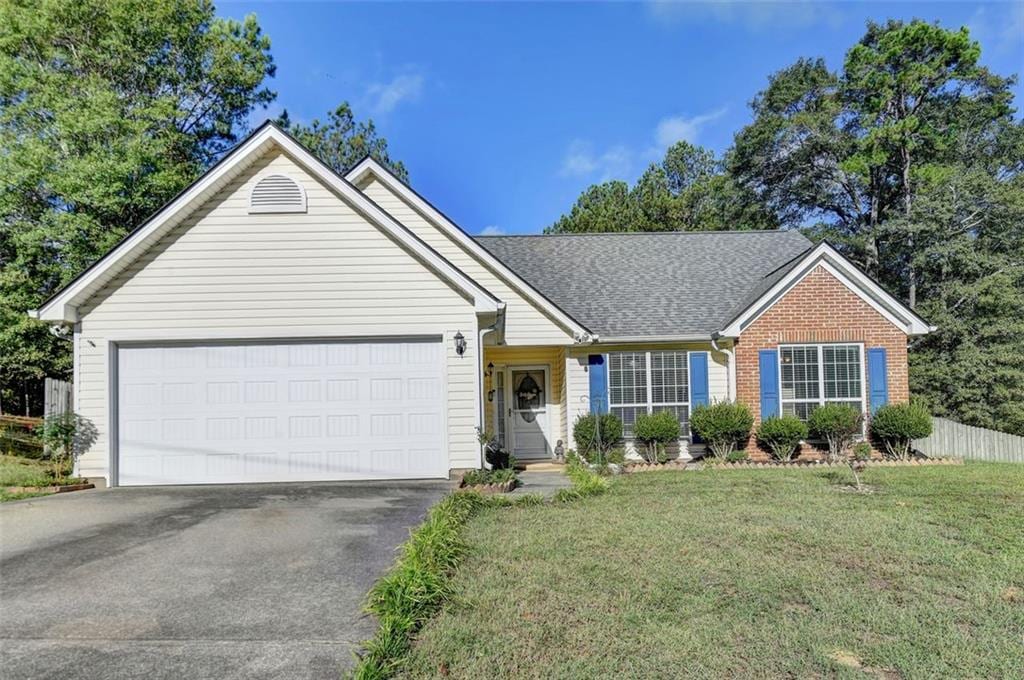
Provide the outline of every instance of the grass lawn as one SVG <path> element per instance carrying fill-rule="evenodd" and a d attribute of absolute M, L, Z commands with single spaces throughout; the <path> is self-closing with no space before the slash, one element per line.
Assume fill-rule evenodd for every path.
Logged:
<path fill-rule="evenodd" d="M 35 496 L 46 495 L 39 493 L 9 493 L 3 488 L 11 486 L 46 486 L 52 484 L 51 466 L 48 462 L 11 455 L 0 455 L 0 502 Z"/>
<path fill-rule="evenodd" d="M 955 467 L 871 468 L 863 476 L 876 492 L 863 496 L 838 490 L 849 474 L 819 470 L 771 470 L 644 473 L 621 477 L 607 494 L 565 505 L 485 510 L 465 530 L 472 551 L 455 577 L 453 601 L 419 633 L 408 671 L 414 677 L 641 677 L 1022 677 L 1024 660 L 1024 465 L 969 464 Z"/>

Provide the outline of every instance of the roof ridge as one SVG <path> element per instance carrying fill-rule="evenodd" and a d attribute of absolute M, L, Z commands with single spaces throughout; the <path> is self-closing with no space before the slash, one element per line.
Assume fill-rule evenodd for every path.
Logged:
<path fill-rule="evenodd" d="M 560 233 L 544 234 L 490 234 L 486 235 L 480 234 L 472 235 L 476 239 L 527 238 L 583 237 L 604 236 L 618 236 L 643 235 L 647 236 L 664 235 L 695 235 L 728 234 L 744 235 L 753 234 L 761 234 L 800 233 L 799 229 L 789 229 L 782 228 L 778 229 L 728 230 L 708 230 L 690 231 L 686 230 L 601 232 Z"/>

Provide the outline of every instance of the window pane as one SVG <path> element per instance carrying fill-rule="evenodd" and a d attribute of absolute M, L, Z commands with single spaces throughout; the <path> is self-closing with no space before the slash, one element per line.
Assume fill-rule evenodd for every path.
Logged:
<path fill-rule="evenodd" d="M 687 353 L 682 351 L 653 351 L 651 355 L 651 382 L 652 400 L 654 404 L 688 402 L 688 376 Z"/>
<path fill-rule="evenodd" d="M 783 400 L 798 399 L 819 399 L 819 381 L 817 347 L 783 347 L 781 351 L 782 366 L 781 377 Z"/>
<path fill-rule="evenodd" d="M 805 422 L 809 418 L 810 414 L 819 404 L 812 402 L 784 402 L 782 406 L 782 411 L 783 415 L 793 415 Z"/>
<path fill-rule="evenodd" d="M 618 352 L 609 355 L 609 399 L 611 405 L 647 403 L 646 359 L 645 354 L 641 352 Z"/>
<path fill-rule="evenodd" d="M 626 439 L 632 439 L 633 435 L 633 425 L 635 422 L 637 414 L 646 412 L 646 407 L 617 407 L 613 406 L 610 410 L 611 413 L 619 417 L 623 423 L 623 437 Z"/>
<path fill-rule="evenodd" d="M 858 399 L 862 396 L 861 385 L 860 348 L 852 345 L 823 346 L 825 393 L 825 399 Z"/>
<path fill-rule="evenodd" d="M 495 432 L 496 438 L 501 446 L 506 446 L 505 417 L 505 411 L 506 410 L 504 372 L 502 369 L 497 369 L 494 374 L 494 383 L 496 410 L 495 417 Z"/>

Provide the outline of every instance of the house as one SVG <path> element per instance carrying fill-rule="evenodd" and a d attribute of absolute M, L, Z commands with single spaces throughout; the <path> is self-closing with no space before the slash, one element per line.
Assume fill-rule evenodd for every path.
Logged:
<path fill-rule="evenodd" d="M 777 413 L 804 415 L 824 400 L 850 402 L 867 411 L 887 401 L 907 400 L 907 337 L 930 332 L 926 323 L 827 244 L 813 245 L 797 232 L 662 233 L 474 238 L 370 158 L 341 177 L 269 122 L 256 130 L 191 186 L 33 313 L 37 318 L 73 328 L 75 410 L 95 423 L 99 437 L 79 461 L 79 474 L 118 485 L 447 477 L 452 470 L 481 465 L 477 427 L 492 431 L 522 460 L 549 458 L 560 440 L 569 449 L 573 420 L 581 413 L 611 409 L 629 425 L 640 412 L 671 408 L 685 426 L 694 405 L 735 398 L 751 406 L 758 418 Z"/>

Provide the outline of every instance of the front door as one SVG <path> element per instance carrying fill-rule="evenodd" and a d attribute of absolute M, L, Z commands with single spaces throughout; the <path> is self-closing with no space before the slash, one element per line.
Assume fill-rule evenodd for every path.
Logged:
<path fill-rule="evenodd" d="M 514 456 L 520 460 L 543 459 L 550 458 L 550 447 L 548 439 L 549 424 L 548 401 L 548 367 L 512 367 L 510 371 L 510 389 L 509 412 L 511 417 L 512 451 Z"/>

